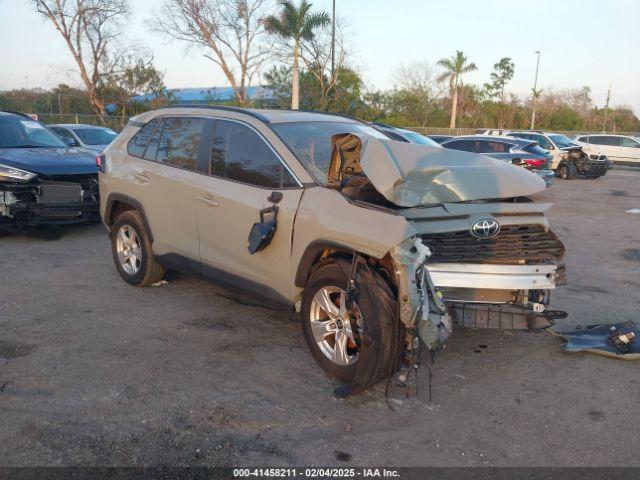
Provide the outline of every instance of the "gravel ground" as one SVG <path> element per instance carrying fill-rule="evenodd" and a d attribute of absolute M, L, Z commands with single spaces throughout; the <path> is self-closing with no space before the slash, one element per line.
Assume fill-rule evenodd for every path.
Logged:
<path fill-rule="evenodd" d="M 394 412 L 386 405 L 384 384 L 346 401 L 332 396 L 333 383 L 316 366 L 306 348 L 297 319 L 232 297 L 229 293 L 191 277 L 171 273 L 167 286 L 139 289 L 121 282 L 113 265 L 107 236 L 101 226 L 65 229 L 58 240 L 32 236 L 3 236 L 0 246 L 0 466 L 61 465 L 260 465 L 517 466 L 540 465 L 640 465 L 640 439 L 635 428 L 640 414 L 640 364 L 591 355 L 563 353 L 559 339 L 545 333 L 457 330 L 433 368 L 433 401 L 429 404 L 425 371 L 417 378 L 418 392 L 405 399 L 403 392 L 390 391 Z M 571 313 L 562 326 L 640 319 L 640 215 L 625 212 L 640 207 L 640 171 L 617 169 L 596 180 L 560 181 L 537 199 L 556 203 L 550 214 L 553 228 L 566 244 L 569 284 L 555 292 L 553 305 Z"/>

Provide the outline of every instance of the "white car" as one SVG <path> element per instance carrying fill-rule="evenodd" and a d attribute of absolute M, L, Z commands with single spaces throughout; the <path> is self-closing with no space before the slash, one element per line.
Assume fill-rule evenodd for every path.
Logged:
<path fill-rule="evenodd" d="M 615 163 L 630 166 L 640 166 L 640 137 L 629 136 L 625 135 L 603 134 L 590 134 L 588 135 L 579 135 L 574 138 L 583 148 L 587 153 L 598 152 L 603 153 L 611 160 Z"/>
<path fill-rule="evenodd" d="M 555 171 L 557 176 L 563 179 L 572 179 L 579 175 L 584 178 L 596 178 L 605 175 L 612 165 L 606 155 L 599 151 L 584 151 L 578 143 L 563 134 L 550 132 L 534 131 L 509 131 L 506 136 L 521 138 L 536 141 L 542 149 L 548 150 L 553 157 L 551 168 Z"/>
<path fill-rule="evenodd" d="M 117 136 L 116 132 L 108 128 L 100 126 L 81 124 L 54 124 L 49 126 L 68 146 L 73 147 L 90 152 L 102 152 Z"/>

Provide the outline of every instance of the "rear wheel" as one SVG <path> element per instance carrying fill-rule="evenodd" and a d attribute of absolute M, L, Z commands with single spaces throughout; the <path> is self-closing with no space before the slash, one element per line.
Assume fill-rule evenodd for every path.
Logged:
<path fill-rule="evenodd" d="M 396 369 L 398 358 L 398 327 L 396 319 L 394 296 L 380 275 L 365 267 L 359 268 L 356 277 L 356 294 L 353 302 L 347 302 L 346 284 L 351 266 L 349 262 L 339 259 L 318 268 L 311 276 L 303 293 L 302 306 L 302 322 L 304 337 L 315 360 L 329 375 L 347 384 L 351 393 L 366 388 L 388 376 Z"/>
<path fill-rule="evenodd" d="M 118 216 L 112 227 L 111 232 L 112 253 L 116 267 L 121 277 L 128 283 L 135 286 L 146 286 L 161 280 L 164 275 L 165 270 L 154 257 L 151 242 L 143 223 L 142 218 L 136 210 L 128 210 Z"/>

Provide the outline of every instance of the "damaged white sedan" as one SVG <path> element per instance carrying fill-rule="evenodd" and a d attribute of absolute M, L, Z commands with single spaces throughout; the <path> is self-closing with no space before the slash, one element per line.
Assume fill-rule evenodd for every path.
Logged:
<path fill-rule="evenodd" d="M 487 328 L 545 328 L 565 312 L 549 310 L 551 289 L 564 282 L 563 245 L 550 229 L 545 213 L 551 205 L 533 203 L 530 196 L 545 189 L 544 181 L 528 171 L 481 155 L 395 141 L 360 121 L 330 114 L 211 107 L 176 107 L 147 112 L 133 119 L 106 151 L 100 172 L 101 216 L 111 235 L 114 261 L 121 276 L 130 284 L 144 286 L 161 279 L 166 267 L 191 271 L 228 287 L 249 292 L 267 303 L 301 311 L 303 333 L 313 355 L 323 369 L 343 383 L 342 394 L 357 392 L 393 374 L 411 368 L 424 351 L 437 352 L 457 325 Z"/>

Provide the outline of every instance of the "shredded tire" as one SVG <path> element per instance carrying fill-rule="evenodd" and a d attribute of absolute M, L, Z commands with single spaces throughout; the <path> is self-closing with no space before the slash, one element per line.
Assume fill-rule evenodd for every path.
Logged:
<path fill-rule="evenodd" d="M 353 365 L 339 366 L 327 359 L 319 349 L 314 339 L 310 324 L 310 311 L 312 299 L 317 291 L 328 284 L 345 287 L 350 273 L 351 263 L 343 259 L 335 259 L 322 265 L 312 273 L 303 294 L 302 311 L 303 333 L 313 356 L 320 366 L 331 376 L 344 383 L 335 391 L 338 396 L 347 396 L 368 388 L 386 378 L 399 368 L 401 354 L 400 341 L 401 335 L 397 313 L 397 304 L 394 294 L 382 276 L 363 263 L 358 266 L 355 277 L 356 293 L 354 299 L 363 316 L 364 328 L 358 359 Z"/>

